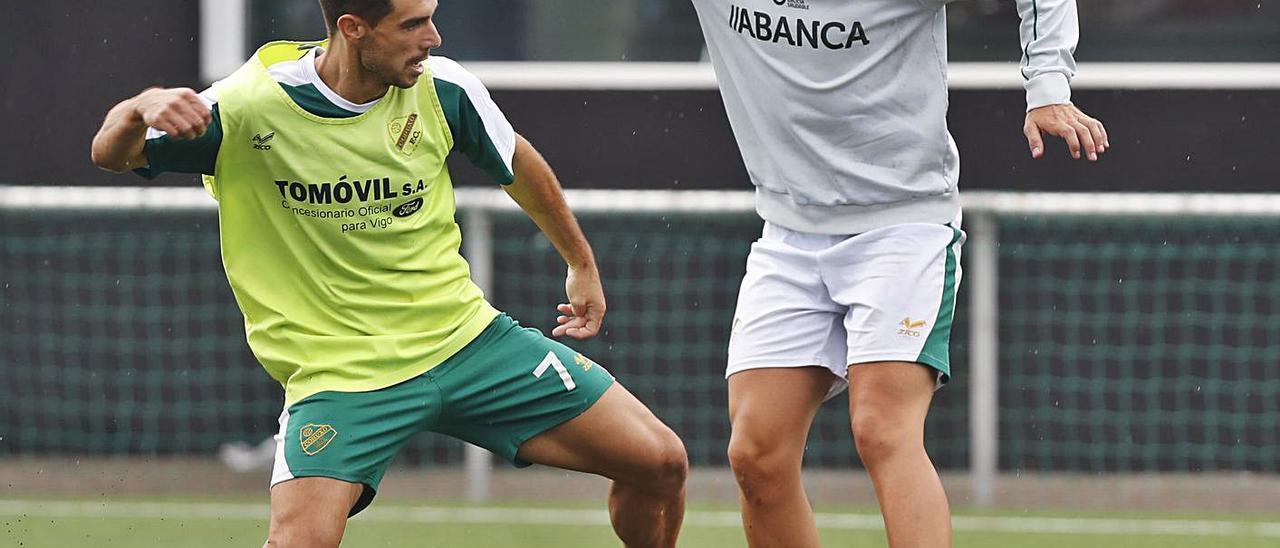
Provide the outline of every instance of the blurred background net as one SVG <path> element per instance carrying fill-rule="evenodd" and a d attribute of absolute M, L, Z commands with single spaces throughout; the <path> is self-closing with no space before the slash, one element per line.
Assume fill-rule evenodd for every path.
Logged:
<path fill-rule="evenodd" d="M 1273 318 L 1280 302 L 1280 219 L 1093 218 L 1056 217 L 999 219 L 1000 467 L 1006 471 L 1280 471 L 1280 386 L 1275 355 L 1280 326 Z M 241 319 L 221 269 L 214 211 L 0 210 L 0 433 L 0 454 L 42 456 L 210 455 L 226 441 L 258 442 L 274 432 L 282 394 L 247 351 Z M 623 215 L 582 212 L 582 222 L 601 260 L 611 310 L 602 336 L 575 346 L 605 365 L 685 439 L 694 465 L 724 465 L 728 434 L 723 366 L 728 331 L 749 244 L 759 234 L 760 222 L 753 214 Z M 498 214 L 493 221 L 494 303 L 524 323 L 548 330 L 563 294 L 564 265 L 533 224 L 518 214 Z M 928 423 L 928 447 L 940 469 L 968 467 L 967 292 L 963 284 L 952 347 L 956 381 L 939 392 Z M 858 460 L 848 433 L 847 400 L 840 398 L 822 408 L 806 457 L 808 466 L 843 467 Z M 401 464 L 454 465 L 463 460 L 460 442 L 424 434 L 396 461 Z"/>

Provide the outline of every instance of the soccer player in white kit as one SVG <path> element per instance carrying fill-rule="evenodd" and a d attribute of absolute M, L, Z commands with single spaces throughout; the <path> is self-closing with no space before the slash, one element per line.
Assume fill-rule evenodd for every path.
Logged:
<path fill-rule="evenodd" d="M 935 389 L 950 379 L 949 344 L 964 238 L 958 192 L 959 159 L 947 127 L 947 48 L 944 0 L 694 0 L 734 134 L 756 191 L 758 212 L 765 221 L 762 237 L 753 244 L 734 317 L 727 372 L 732 433 L 728 453 L 739 487 L 744 525 L 750 546 L 800 548 L 820 545 L 814 519 L 801 483 L 801 464 L 809 428 L 820 404 L 848 387 L 852 430 L 858 452 L 875 486 L 891 547 L 950 547 L 950 513 L 946 496 L 923 442 L 925 418 Z M 1069 80 L 1074 74 L 1078 27 L 1075 0 L 1017 0 L 1027 102 L 1025 133 L 1033 158 L 1044 155 L 1043 132 L 1064 138 L 1073 157 L 1094 160 L 1110 146 L 1104 126 L 1071 104 Z"/>

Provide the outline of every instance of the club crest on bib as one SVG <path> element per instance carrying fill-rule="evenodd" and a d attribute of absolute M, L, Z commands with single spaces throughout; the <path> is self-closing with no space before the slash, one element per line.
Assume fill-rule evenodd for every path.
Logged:
<path fill-rule="evenodd" d="M 393 147 L 398 151 L 408 156 L 412 155 L 423 138 L 423 132 L 420 126 L 420 117 L 416 112 L 393 119 L 388 125 L 389 135 Z"/>
<path fill-rule="evenodd" d="M 332 426 L 323 424 L 308 424 L 301 427 L 299 432 L 300 436 L 300 445 L 303 452 L 310 456 L 317 454 L 328 446 L 337 435 L 337 431 Z"/>

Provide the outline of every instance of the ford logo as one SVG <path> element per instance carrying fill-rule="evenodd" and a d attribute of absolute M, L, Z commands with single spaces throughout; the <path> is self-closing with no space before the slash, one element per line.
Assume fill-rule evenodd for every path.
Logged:
<path fill-rule="evenodd" d="M 393 212 L 394 217 L 402 218 L 408 217 L 418 212 L 422 207 L 424 198 L 420 197 L 411 201 L 400 204 Z"/>

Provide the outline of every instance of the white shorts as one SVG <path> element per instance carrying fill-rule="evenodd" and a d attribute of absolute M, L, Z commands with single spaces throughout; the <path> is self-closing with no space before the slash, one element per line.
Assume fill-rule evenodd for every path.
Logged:
<path fill-rule="evenodd" d="M 817 366 L 828 368 L 837 377 L 828 398 L 848 388 L 848 367 L 855 364 L 889 361 L 922 363 L 938 371 L 939 386 L 950 379 L 949 346 L 956 294 L 961 277 L 960 250 L 966 236 L 957 222 L 950 224 L 906 224 L 890 226 L 855 235 L 831 235 L 797 232 L 766 222 L 761 238 L 752 245 L 740 291 L 729 345 L 726 377 L 748 369 Z"/>

